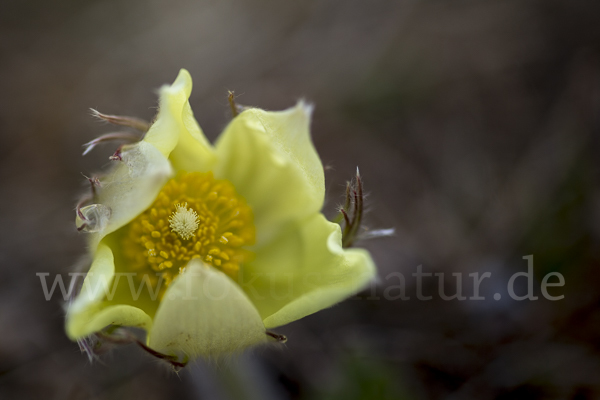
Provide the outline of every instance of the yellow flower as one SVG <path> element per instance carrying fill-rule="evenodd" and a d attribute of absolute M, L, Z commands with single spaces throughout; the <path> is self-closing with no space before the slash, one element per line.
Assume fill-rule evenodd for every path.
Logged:
<path fill-rule="evenodd" d="M 160 88 L 160 106 L 157 118 L 141 141 L 122 148 L 113 169 L 101 179 L 91 205 L 81 208 L 77 217 L 78 228 L 89 232 L 89 252 L 93 260 L 79 295 L 67 310 L 66 330 L 70 339 L 77 340 L 111 326 L 141 327 L 147 331 L 147 346 L 159 352 L 184 357 L 209 356 L 231 353 L 270 340 L 265 330 L 283 325 L 333 305 L 359 290 L 374 277 L 375 268 L 369 253 L 361 249 L 342 249 L 340 225 L 327 220 L 321 213 L 324 197 L 323 167 L 310 139 L 309 128 L 311 108 L 302 102 L 280 113 L 248 108 L 233 119 L 213 147 L 204 136 L 194 117 L 188 101 L 193 85 L 187 70 L 181 70 L 174 84 Z"/>

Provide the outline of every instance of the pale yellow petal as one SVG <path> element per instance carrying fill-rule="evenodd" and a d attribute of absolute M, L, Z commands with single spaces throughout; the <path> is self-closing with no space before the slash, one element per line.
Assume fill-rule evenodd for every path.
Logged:
<path fill-rule="evenodd" d="M 98 247 L 91 267 L 83 283 L 80 294 L 68 307 L 66 321 L 66 330 L 69 337 L 74 340 L 91 334 L 104 328 L 109 325 L 117 325 L 132 326 L 147 329 L 151 326 L 152 322 L 150 317 L 140 309 L 129 305 L 111 305 L 103 299 L 114 290 L 112 286 L 114 280 L 115 270 L 113 253 L 109 247 L 101 242 Z"/>
<path fill-rule="evenodd" d="M 246 265 L 240 278 L 240 283 L 259 311 L 267 328 L 283 325 L 333 305 L 339 302 L 364 288 L 366 284 L 374 278 L 376 270 L 369 253 L 361 249 L 341 249 L 341 231 L 339 225 L 328 221 L 319 213 L 307 219 L 297 223 L 265 247 L 257 249 L 256 258 L 250 265 Z"/>
<path fill-rule="evenodd" d="M 324 198 L 324 178 L 323 167 L 311 141 L 309 130 L 311 108 L 301 102 L 295 107 L 281 112 L 269 112 L 257 109 L 250 109 L 237 116 L 228 126 L 217 142 L 216 147 L 219 160 L 214 173 L 219 178 L 229 179 L 252 208 L 254 212 L 258 238 L 258 242 L 265 242 L 275 235 L 283 226 L 291 221 L 304 218 L 321 210 Z"/>
<path fill-rule="evenodd" d="M 115 165 L 111 171 L 100 180 L 101 186 L 98 190 L 98 195 L 95 202 L 109 209 L 109 218 L 104 228 L 95 233 L 90 233 L 92 252 L 100 240 L 108 234 L 115 231 L 129 222 L 152 204 L 160 190 L 173 173 L 169 161 L 151 144 L 144 142 L 124 148 L 122 152 L 122 161 L 114 161 Z"/>
<path fill-rule="evenodd" d="M 266 341 L 265 329 L 258 312 L 241 289 L 226 275 L 212 267 L 193 260 L 168 288 L 155 316 L 148 342 L 150 347 L 167 354 L 183 355 L 193 357 L 201 355 L 209 357 L 238 352 L 246 348 Z"/>
<path fill-rule="evenodd" d="M 171 160 L 176 170 L 193 171 L 207 171 L 212 168 L 216 159 L 213 149 L 204 135 L 194 117 L 188 100 L 192 90 L 192 80 L 188 71 L 182 69 L 173 84 L 163 86 L 160 90 L 159 111 L 156 119 L 145 136 L 144 141 L 152 144 Z"/>
<path fill-rule="evenodd" d="M 152 324 L 151 318 L 140 309 L 129 305 L 114 305 L 98 304 L 73 316 L 68 319 L 66 328 L 67 334 L 71 340 L 76 340 L 94 333 L 100 331 L 110 325 L 124 326 L 142 328 L 148 330 Z"/>

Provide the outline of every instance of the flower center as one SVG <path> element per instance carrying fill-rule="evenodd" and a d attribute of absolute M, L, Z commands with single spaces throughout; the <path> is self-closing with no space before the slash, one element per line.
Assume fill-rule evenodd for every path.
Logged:
<path fill-rule="evenodd" d="M 199 225 L 198 221 L 199 217 L 196 211 L 187 208 L 187 202 L 183 205 L 179 204 L 176 205 L 176 210 L 169 219 L 171 229 L 175 232 L 182 238 L 186 240 L 195 235 L 195 234 L 198 229 Z"/>
<path fill-rule="evenodd" d="M 253 254 L 242 247 L 254 244 L 255 234 L 252 211 L 228 180 L 216 180 L 211 172 L 205 173 L 193 172 L 180 174 L 166 183 L 153 204 L 126 227 L 126 232 L 122 240 L 122 246 L 128 269 L 148 276 L 152 284 L 156 285 L 160 276 L 164 279 L 163 288 L 169 285 L 176 276 L 183 271 L 189 261 L 197 258 L 221 270 L 232 278 L 236 278 L 241 264 L 249 260 Z"/>

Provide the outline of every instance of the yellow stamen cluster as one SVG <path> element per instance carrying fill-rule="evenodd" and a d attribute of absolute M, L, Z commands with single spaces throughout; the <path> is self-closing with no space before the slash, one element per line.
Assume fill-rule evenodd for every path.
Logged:
<path fill-rule="evenodd" d="M 122 246 L 128 270 L 148 275 L 152 283 L 156 284 L 160 275 L 164 279 L 163 290 L 180 273 L 191 259 L 199 258 L 207 264 L 214 266 L 235 279 L 241 264 L 249 260 L 252 254 L 243 247 L 254 244 L 255 234 L 252 211 L 230 182 L 225 180 L 216 180 L 211 172 L 205 173 L 194 172 L 180 174 L 166 183 L 150 208 L 140 215 L 127 226 L 122 241 Z"/>

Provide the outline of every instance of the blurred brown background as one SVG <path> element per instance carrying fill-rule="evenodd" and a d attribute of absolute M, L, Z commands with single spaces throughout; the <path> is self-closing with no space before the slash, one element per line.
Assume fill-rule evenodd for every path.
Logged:
<path fill-rule="evenodd" d="M 0 12 L 0 398 L 99 399 L 380 399 L 600 399 L 600 251 L 599 135 L 600 131 L 600 7 L 594 1 L 306 1 L 302 2 L 236 1 L 1 1 Z M 191 104 L 207 136 L 213 141 L 230 118 L 226 98 L 227 90 L 236 90 L 238 103 L 279 110 L 304 97 L 316 105 L 312 130 L 316 146 L 328 170 L 328 216 L 342 199 L 343 185 L 359 164 L 370 197 L 367 224 L 373 228 L 396 227 L 396 237 L 363 242 L 379 264 L 381 283 L 340 305 L 279 329 L 290 339 L 283 349 L 262 349 L 227 366 L 194 365 L 176 375 L 133 346 L 121 347 L 92 365 L 65 336 L 60 298 L 46 303 L 36 272 L 68 273 L 83 250 L 84 240 L 74 229 L 74 204 L 88 174 L 107 164 L 113 146 L 102 147 L 83 158 L 81 145 L 111 128 L 91 118 L 88 108 L 151 119 L 157 106 L 154 89 L 173 80 L 182 66 L 195 78 Z M 417 301 L 412 274 L 421 263 L 425 272 L 463 273 L 466 294 L 472 272 L 493 274 L 481 287 L 486 301 Z M 562 272 L 567 285 L 550 293 L 566 295 L 562 301 L 513 301 L 504 293 L 510 275 L 527 268 L 523 256 L 534 254 L 536 295 L 545 273 Z M 384 300 L 385 289 L 399 281 L 385 279 L 394 271 L 407 277 L 409 300 Z M 428 278 L 425 294 L 437 294 L 437 280 Z M 500 302 L 491 299 L 494 292 L 505 294 Z"/>

